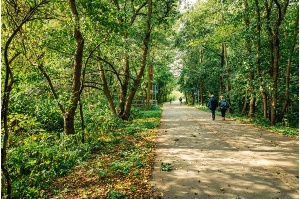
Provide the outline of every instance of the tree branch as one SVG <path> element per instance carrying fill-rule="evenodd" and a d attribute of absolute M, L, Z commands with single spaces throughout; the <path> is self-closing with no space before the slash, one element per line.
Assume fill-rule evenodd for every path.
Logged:
<path fill-rule="evenodd" d="M 84 88 L 84 83 L 86 70 L 88 62 L 91 57 L 96 50 L 98 48 L 99 48 L 100 45 L 106 41 L 106 39 L 108 36 L 110 32 L 109 30 L 106 36 L 103 41 L 102 41 L 95 46 L 90 53 L 87 58 L 83 69 L 82 78 L 82 82 L 80 90 L 80 94 L 81 94 Z"/>
<path fill-rule="evenodd" d="M 49 76 L 44 69 L 42 64 L 37 64 L 37 65 L 39 69 L 45 77 L 47 80 L 50 87 L 52 93 L 54 97 L 57 101 L 58 105 L 60 109 L 63 114 L 65 113 L 65 111 L 62 105 L 59 101 L 59 99 L 54 87 L 50 77 Z"/>
<path fill-rule="evenodd" d="M 122 85 L 122 82 L 118 74 L 118 73 L 115 68 L 113 64 L 99 56 L 96 57 L 99 59 L 99 60 L 104 62 L 108 65 L 109 65 L 112 70 L 113 70 L 114 74 L 118 75 L 117 76 L 117 78 L 120 84 Z"/>
<path fill-rule="evenodd" d="M 136 17 L 141 9 L 147 5 L 147 1 L 146 1 L 136 10 L 137 11 L 133 10 L 134 12 L 133 16 L 131 18 L 130 24 L 131 26 L 134 22 L 136 18 Z"/>

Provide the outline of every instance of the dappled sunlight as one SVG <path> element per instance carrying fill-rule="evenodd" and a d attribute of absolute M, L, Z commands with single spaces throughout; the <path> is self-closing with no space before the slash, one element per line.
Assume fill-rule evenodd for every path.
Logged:
<path fill-rule="evenodd" d="M 243 198 L 269 198 L 298 198 L 298 142 L 283 136 L 279 136 L 255 127 L 251 125 L 243 124 L 233 121 L 223 121 L 217 116 L 215 121 L 210 120 L 210 113 L 199 111 L 193 107 L 168 105 L 163 114 L 162 120 L 158 135 L 156 157 L 154 168 L 155 172 L 153 177 L 154 189 L 157 192 L 163 192 L 165 198 L 232 198 L 237 195 Z M 167 172 L 160 171 L 161 163 L 170 163 L 173 171 Z M 285 177 L 290 178 L 290 182 L 285 181 Z"/>
<path fill-rule="evenodd" d="M 223 194 L 229 190 L 233 193 L 239 194 L 242 193 L 253 194 L 253 197 L 263 194 L 268 198 L 269 193 L 280 193 L 280 189 L 277 188 L 277 181 L 272 180 L 276 174 L 267 176 L 265 174 L 261 167 L 274 165 L 275 159 L 274 161 L 261 159 L 262 160 L 255 161 L 251 159 L 251 152 L 247 151 L 238 151 L 234 152 L 230 151 L 227 152 L 216 150 L 205 151 L 201 150 L 172 148 L 171 150 L 167 150 L 163 152 L 173 151 L 163 158 L 162 162 L 170 162 L 173 166 L 173 171 L 161 173 L 164 177 L 160 180 L 165 181 L 163 190 L 167 190 L 174 186 L 183 191 L 178 193 L 176 192 L 177 196 L 184 196 L 180 194 L 185 194 L 192 193 L 189 191 L 185 193 L 184 188 L 188 189 L 195 188 L 196 195 L 201 195 L 206 194 L 212 196 L 220 194 L 221 187 L 225 190 Z M 280 187 L 286 187 L 282 181 Z M 156 164 L 158 168 L 161 165 Z M 288 164 L 285 166 L 293 166 Z M 197 184 L 196 188 L 193 184 Z M 254 189 L 256 193 L 252 193 Z M 165 179 L 169 179 L 166 182 Z M 229 197 L 230 195 L 225 196 Z"/>

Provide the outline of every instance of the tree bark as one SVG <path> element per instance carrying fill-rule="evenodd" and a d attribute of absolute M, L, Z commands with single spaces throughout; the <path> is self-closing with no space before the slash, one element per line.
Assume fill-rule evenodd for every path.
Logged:
<path fill-rule="evenodd" d="M 8 118 L 9 112 L 8 112 L 11 90 L 12 92 L 14 81 L 15 83 L 13 72 L 10 66 L 10 65 L 15 58 L 20 54 L 18 52 L 9 62 L 8 54 L 10 46 L 12 42 L 15 37 L 20 31 L 23 25 L 29 21 L 34 15 L 40 6 L 47 3 L 47 1 L 43 1 L 38 4 L 37 3 L 34 7 L 30 7 L 28 11 L 25 15 L 21 22 L 19 23 L 12 33 L 8 39 L 5 44 L 4 51 L 5 76 L 4 85 L 4 91 L 2 104 L 1 111 L 1 116 L 3 124 L 4 130 L 4 135 L 3 142 L 1 150 L 1 168 L 6 179 L 7 185 L 7 198 L 10 199 L 11 197 L 12 190 L 12 186 L 10 176 L 8 171 L 5 166 L 7 154 L 8 140 L 9 135 L 8 122 Z"/>
<path fill-rule="evenodd" d="M 224 59 L 226 71 L 226 93 L 228 93 L 229 94 L 231 90 L 230 81 L 229 82 L 230 72 L 230 68 L 228 63 L 227 50 L 226 44 L 227 43 L 223 42 L 224 50 Z M 232 113 L 232 111 L 230 107 L 228 109 L 228 113 Z M 230 105 L 230 98 L 227 99 L 227 100 Z"/>
<path fill-rule="evenodd" d="M 290 102 L 289 92 L 290 80 L 291 65 L 292 59 L 297 41 L 298 34 L 299 16 L 299 6 L 297 12 L 298 13 L 295 20 L 294 30 L 293 39 L 292 45 L 290 49 L 288 60 L 286 71 L 286 81 L 285 96 L 285 100 L 280 114 L 278 118 L 278 122 L 282 122 L 285 113 L 288 105 Z"/>
<path fill-rule="evenodd" d="M 146 108 L 146 110 L 150 110 L 150 106 L 151 94 L 151 90 L 153 86 L 153 66 L 148 66 L 148 77 L 147 92 Z"/>
<path fill-rule="evenodd" d="M 203 91 L 203 80 L 204 79 L 200 78 L 200 83 L 199 87 L 200 97 L 201 104 L 202 106 L 204 102 Z"/>
<path fill-rule="evenodd" d="M 280 43 L 279 32 L 279 28 L 283 19 L 284 18 L 289 1 L 288 0 L 283 2 L 282 5 L 277 1 L 279 0 L 274 0 L 274 2 L 278 11 L 277 19 L 274 21 L 273 25 L 273 29 L 271 29 L 271 27 L 268 28 L 270 40 L 270 44 L 271 64 L 272 62 L 270 73 L 272 80 L 271 101 L 271 110 L 270 117 L 271 125 L 275 126 L 276 124 L 276 119 L 277 115 L 276 110 L 277 106 L 278 84 L 279 69 L 280 51 Z M 271 0 L 270 6 L 268 7 L 267 8 L 268 13 L 271 13 L 271 9 L 273 5 Z M 270 18 L 268 18 L 268 23 L 270 24 L 271 23 Z"/>
<path fill-rule="evenodd" d="M 245 94 L 243 107 L 242 111 L 243 115 L 246 111 L 248 106 L 248 89 L 246 89 Z"/>
<path fill-rule="evenodd" d="M 186 104 L 189 104 L 189 100 L 188 97 L 187 92 L 185 92 L 186 102 Z"/>
<path fill-rule="evenodd" d="M 125 56 L 124 73 L 124 78 L 123 82 L 120 82 L 121 85 L 120 90 L 119 105 L 119 109 L 120 109 L 118 114 L 121 118 L 123 114 L 124 114 L 126 102 L 126 98 L 128 90 L 129 81 L 130 73 L 129 60 L 129 56 L 127 50 L 125 50 Z M 124 37 L 127 38 L 127 37 L 128 36 Z"/>
<path fill-rule="evenodd" d="M 81 138 L 81 142 L 84 143 L 85 141 L 85 133 L 84 132 L 85 128 L 84 117 L 83 110 L 83 106 L 81 101 L 79 101 L 80 111 L 81 125 L 82 134 Z"/>
<path fill-rule="evenodd" d="M 224 46 L 222 41 L 222 50 L 221 55 L 220 66 L 220 70 L 219 85 L 219 96 L 221 96 L 223 92 L 223 74 L 224 58 Z"/>
<path fill-rule="evenodd" d="M 116 116 L 117 113 L 116 112 L 115 105 L 114 105 L 112 96 L 109 89 L 105 73 L 103 68 L 101 64 L 100 65 L 99 67 L 100 71 L 100 75 L 103 85 L 103 89 L 105 97 L 106 96 L 110 109 Z"/>
<path fill-rule="evenodd" d="M 73 70 L 72 85 L 72 92 L 69 101 L 68 106 L 64 115 L 64 132 L 67 134 L 73 134 L 75 133 L 74 124 L 74 118 L 76 109 L 80 98 L 81 80 L 82 59 L 83 57 L 84 39 L 81 33 L 80 28 L 80 23 L 78 14 L 76 6 L 75 0 L 69 0 L 69 7 L 72 14 L 74 26 L 73 36 L 76 42 L 76 48 L 74 56 Z"/>
<path fill-rule="evenodd" d="M 249 71 L 249 79 L 248 83 L 249 85 L 249 89 L 247 88 L 246 92 L 246 96 L 243 110 L 242 113 L 246 112 L 246 110 L 248 103 L 248 96 L 250 96 L 248 117 L 252 117 L 254 115 L 255 105 L 255 98 L 253 94 L 254 90 L 253 82 L 254 80 L 254 72 L 252 71 Z M 251 46 L 252 44 L 251 39 L 249 35 L 248 35 L 250 31 L 250 25 L 249 10 L 248 1 L 246 0 L 244 0 L 244 11 L 245 15 L 244 20 L 245 26 L 247 31 L 245 47 L 249 57 L 250 56 L 251 58 L 252 52 Z M 249 66 L 250 64 L 250 70 L 252 69 L 252 64 L 250 61 Z"/>
<path fill-rule="evenodd" d="M 263 79 L 261 73 L 261 56 L 260 58 L 261 52 L 261 21 L 260 12 L 259 1 L 257 0 L 255 0 L 256 10 L 256 29 L 257 33 L 256 50 L 256 61 L 257 75 L 260 83 L 260 87 L 259 89 L 262 95 L 263 107 L 263 114 L 264 118 L 267 118 L 267 96 L 264 86 Z"/>

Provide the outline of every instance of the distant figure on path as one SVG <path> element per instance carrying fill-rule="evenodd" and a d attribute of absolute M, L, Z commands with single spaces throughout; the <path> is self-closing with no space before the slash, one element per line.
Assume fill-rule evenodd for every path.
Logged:
<path fill-rule="evenodd" d="M 170 97 L 170 105 L 172 101 L 172 97 Z"/>
<path fill-rule="evenodd" d="M 182 103 L 182 97 L 179 98 L 180 106 Z"/>
<path fill-rule="evenodd" d="M 225 114 L 227 110 L 229 107 L 229 103 L 225 100 L 224 96 L 221 96 L 221 100 L 219 102 L 220 111 L 221 111 L 222 120 L 225 120 Z"/>
<path fill-rule="evenodd" d="M 212 94 L 210 99 L 208 101 L 207 106 L 211 111 L 211 116 L 212 120 L 215 120 L 215 111 L 218 106 L 218 101 L 215 99 L 213 94 Z"/>

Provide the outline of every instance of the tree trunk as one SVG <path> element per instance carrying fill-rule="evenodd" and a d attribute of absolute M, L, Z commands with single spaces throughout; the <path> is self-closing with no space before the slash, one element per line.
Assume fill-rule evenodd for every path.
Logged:
<path fill-rule="evenodd" d="M 147 57 L 149 46 L 150 37 L 151 33 L 151 26 L 152 6 L 152 0 L 148 0 L 148 9 L 146 27 L 146 34 L 144 40 L 144 47 L 140 69 L 138 73 L 136 78 L 133 83 L 132 89 L 131 89 L 129 94 L 125 105 L 125 109 L 123 114 L 121 117 L 122 119 L 127 120 L 129 119 L 132 102 L 139 85 L 145 69 Z"/>
<path fill-rule="evenodd" d="M 257 50 L 256 57 L 257 76 L 258 76 L 260 84 L 260 86 L 259 90 L 261 91 L 263 104 L 263 114 L 264 118 L 267 118 L 267 95 L 265 90 L 264 85 L 263 79 L 261 73 L 261 66 L 260 68 L 261 62 L 261 57 L 260 59 L 261 51 L 261 24 L 260 11 L 259 4 L 258 0 L 255 0 L 256 8 L 256 22 L 257 26 L 256 27 L 257 33 L 256 50 Z"/>
<path fill-rule="evenodd" d="M 186 104 L 190 103 L 189 102 L 188 96 L 186 91 L 185 94 L 184 94 L 186 98 Z"/>
<path fill-rule="evenodd" d="M 272 72 L 273 72 L 272 76 L 273 86 L 272 84 L 271 97 L 271 125 L 275 125 L 276 123 L 276 112 L 277 104 L 278 86 L 278 78 L 279 60 L 279 39 L 278 30 L 276 30 L 274 35 L 273 42 L 274 46 L 273 50 L 274 54 L 274 59 Z"/>
<path fill-rule="evenodd" d="M 150 110 L 150 106 L 151 94 L 151 89 L 153 85 L 152 86 L 153 76 L 153 66 L 148 66 L 148 78 L 147 93 L 146 108 L 146 110 Z"/>
<path fill-rule="evenodd" d="M 199 80 L 199 89 L 200 97 L 201 105 L 203 105 L 203 80 L 200 75 Z M 201 64 L 203 61 L 203 52 L 202 45 L 200 45 L 199 56 L 199 63 Z"/>
<path fill-rule="evenodd" d="M 83 144 L 85 141 L 85 136 L 84 132 L 85 128 L 84 118 L 83 109 L 83 105 L 81 101 L 79 101 L 80 111 L 81 125 L 82 135 L 81 140 Z"/>
<path fill-rule="evenodd" d="M 119 83 L 121 84 L 121 87 L 119 99 L 119 110 L 120 108 L 118 115 L 122 117 L 123 113 L 124 114 L 126 102 L 126 99 L 128 87 L 130 74 L 129 65 L 129 56 L 127 51 L 125 51 L 125 59 L 124 72 L 125 76 L 124 77 L 124 81 Z M 127 38 L 127 36 L 124 37 Z"/>
<path fill-rule="evenodd" d="M 3 142 L 1 150 L 1 168 L 4 175 L 6 179 L 7 185 L 7 198 L 10 199 L 11 197 L 12 190 L 12 186 L 10 176 L 8 171 L 5 166 L 7 154 L 8 140 L 9 137 L 8 118 L 9 113 L 8 112 L 10 98 L 10 94 L 13 88 L 13 85 L 15 81 L 14 78 L 12 70 L 10 66 L 10 65 L 13 61 L 19 54 L 19 53 L 13 56 L 9 62 L 8 54 L 11 42 L 12 42 L 15 37 L 20 31 L 23 25 L 31 19 L 34 15 L 38 8 L 44 4 L 46 2 L 40 2 L 40 3 L 35 5 L 35 6 L 30 8 L 24 17 L 14 30 L 11 35 L 8 39 L 5 44 L 4 51 L 5 76 L 4 85 L 4 91 L 2 104 L 1 111 L 1 118 L 3 123 L 4 131 L 4 135 Z"/>
<path fill-rule="evenodd" d="M 254 90 L 253 82 L 254 80 L 254 73 L 253 71 L 249 71 L 249 79 L 248 83 L 250 88 L 249 91 L 247 88 L 246 94 L 247 94 L 243 110 L 242 112 L 245 113 L 246 111 L 247 106 L 248 102 L 248 94 L 250 97 L 250 99 L 248 116 L 251 117 L 254 115 L 255 105 L 255 98 L 253 94 Z M 246 38 L 246 42 L 245 44 L 246 50 L 249 56 L 251 57 L 252 51 L 251 47 L 252 45 L 251 39 L 249 35 L 248 34 L 250 30 L 250 23 L 249 12 L 248 1 L 246 0 L 244 0 L 244 9 L 245 15 L 244 20 L 247 32 Z M 249 66 L 250 64 L 250 69 L 252 69 L 252 64 L 250 61 Z"/>
<path fill-rule="evenodd" d="M 244 103 L 242 111 L 243 115 L 246 111 L 248 106 L 248 89 L 246 88 L 245 94 Z"/>
<path fill-rule="evenodd" d="M 12 72 L 9 66 L 7 53 L 9 45 L 8 44 L 6 49 L 5 47 L 4 55 L 6 70 L 5 82 L 4 89 L 4 94 L 1 115 L 4 128 L 4 135 L 3 144 L 1 150 L 1 168 L 4 175 L 6 179 L 7 187 L 7 198 L 11 199 L 12 188 L 10 176 L 5 166 L 7 154 L 8 140 L 9 136 L 8 121 L 8 112 L 10 96 L 10 92 L 11 92 L 14 81 Z"/>
<path fill-rule="evenodd" d="M 102 81 L 103 87 L 103 91 L 105 96 L 106 96 L 110 109 L 115 115 L 117 114 L 116 111 L 115 106 L 113 102 L 113 98 L 112 97 L 109 89 L 108 84 L 104 70 L 101 64 L 100 65 L 99 67 L 100 71 L 100 76 Z"/>
<path fill-rule="evenodd" d="M 83 37 L 80 31 L 80 27 L 79 18 L 76 6 L 75 0 L 69 0 L 69 7 L 71 11 L 73 18 L 74 28 L 73 35 L 76 41 L 76 48 L 74 56 L 73 72 L 72 83 L 72 92 L 69 101 L 69 105 L 64 115 L 64 132 L 67 134 L 73 134 L 75 133 L 74 124 L 74 118 L 76 109 L 80 98 L 81 80 L 82 59 L 83 55 L 84 41 Z"/>
<path fill-rule="evenodd" d="M 226 71 L 226 93 L 228 93 L 229 94 L 231 89 L 230 84 L 229 78 L 230 76 L 230 68 L 228 63 L 227 50 L 226 44 L 227 43 L 223 42 L 224 50 L 224 59 Z M 232 111 L 230 107 L 228 109 L 228 113 L 232 113 Z M 230 98 L 227 99 L 227 100 L 230 105 Z"/>
<path fill-rule="evenodd" d="M 256 99 L 253 95 L 253 93 L 249 104 L 249 110 L 248 117 L 253 117 L 255 112 L 255 103 Z"/>
<path fill-rule="evenodd" d="M 288 105 L 290 101 L 289 94 L 290 78 L 290 74 L 292 58 L 294 53 L 294 51 L 297 41 L 298 32 L 299 16 L 299 7 L 298 9 L 297 14 L 295 22 L 294 30 L 293 41 L 292 45 L 290 49 L 287 66 L 286 71 L 286 82 L 285 95 L 285 99 L 284 104 L 282 108 L 281 112 L 278 118 L 278 122 L 282 122 L 284 115 L 286 111 Z"/>
<path fill-rule="evenodd" d="M 279 28 L 283 19 L 284 18 L 289 1 L 282 2 L 283 6 L 277 1 L 279 0 L 274 0 L 274 2 L 278 11 L 278 15 L 276 20 L 274 21 L 273 25 L 273 29 L 271 29 L 271 25 L 268 29 L 270 40 L 270 44 L 271 64 L 272 62 L 270 73 L 272 80 L 271 101 L 271 115 L 270 122 L 271 120 L 271 125 L 276 125 L 276 116 L 277 118 L 276 111 L 277 106 L 278 84 L 279 68 L 280 50 L 279 29 Z M 273 5 L 270 5 L 270 7 L 267 7 L 267 12 L 271 14 L 271 9 Z M 270 24 L 271 22 L 270 15 L 268 15 L 268 23 Z"/>
<path fill-rule="evenodd" d="M 223 92 L 223 77 L 222 73 L 223 74 L 224 58 L 224 46 L 222 41 L 222 48 L 221 57 L 220 66 L 220 70 L 219 85 L 219 96 L 221 96 Z"/>
<path fill-rule="evenodd" d="M 254 84 L 253 86 L 254 82 L 253 84 L 254 80 L 254 71 L 253 73 L 251 70 L 249 79 L 250 89 L 250 94 L 251 98 L 250 99 L 249 108 L 248 117 L 253 117 L 255 112 L 255 103 L 256 99 L 254 93 Z"/>
<path fill-rule="evenodd" d="M 201 104 L 202 106 L 204 101 L 203 94 L 203 80 L 204 79 L 200 78 L 200 88 L 199 86 L 200 98 Z"/>

